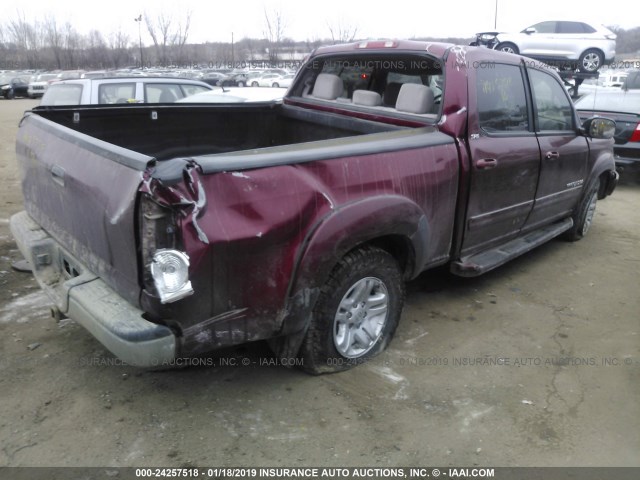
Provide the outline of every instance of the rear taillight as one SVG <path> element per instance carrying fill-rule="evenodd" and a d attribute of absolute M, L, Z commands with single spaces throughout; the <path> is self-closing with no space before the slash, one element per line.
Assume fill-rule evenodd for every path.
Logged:
<path fill-rule="evenodd" d="M 638 123 L 629 141 L 632 142 L 640 142 L 640 123 Z"/>

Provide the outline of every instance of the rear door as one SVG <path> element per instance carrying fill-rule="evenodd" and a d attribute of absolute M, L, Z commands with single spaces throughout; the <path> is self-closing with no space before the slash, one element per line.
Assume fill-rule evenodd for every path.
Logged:
<path fill-rule="evenodd" d="M 492 62 L 473 70 L 475 74 L 475 87 L 471 78 L 469 92 L 471 112 L 478 112 L 469 116 L 469 146 L 471 157 L 469 196 L 462 251 L 462 257 L 500 244 L 518 235 L 532 208 L 538 180 L 540 161 L 538 142 L 532 124 L 531 110 L 524 78 L 524 68 L 518 65 L 498 64 Z"/>
<path fill-rule="evenodd" d="M 587 172 L 589 149 L 586 138 L 580 134 L 571 101 L 566 91 L 556 76 L 543 70 L 527 68 L 531 88 L 534 108 L 534 122 L 541 153 L 540 179 L 535 197 L 535 204 L 530 217 L 527 222 L 527 228 L 534 228 L 569 215 L 577 203 L 582 193 Z"/>

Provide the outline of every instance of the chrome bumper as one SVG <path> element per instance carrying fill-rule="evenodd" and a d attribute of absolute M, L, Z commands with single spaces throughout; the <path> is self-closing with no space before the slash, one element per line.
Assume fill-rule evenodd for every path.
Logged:
<path fill-rule="evenodd" d="M 142 316 L 144 312 L 127 302 L 101 279 L 87 269 L 65 250 L 24 211 L 11 216 L 10 229 L 23 256 L 30 262 L 35 278 L 63 314 L 79 323 L 95 336 L 105 347 L 127 364 L 144 367 L 156 367 L 169 364 L 175 358 L 176 348 L 176 337 L 168 327 L 147 321 Z"/>

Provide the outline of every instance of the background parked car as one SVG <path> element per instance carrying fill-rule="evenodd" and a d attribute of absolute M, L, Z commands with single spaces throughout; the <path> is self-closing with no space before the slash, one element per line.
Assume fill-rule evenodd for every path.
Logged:
<path fill-rule="evenodd" d="M 264 72 L 259 71 L 261 72 L 250 72 L 247 76 L 247 86 L 257 87 L 258 85 L 258 79 L 265 74 L 264 73 Z"/>
<path fill-rule="evenodd" d="M 28 89 L 27 93 L 30 98 L 35 98 L 43 96 L 51 81 L 57 77 L 57 73 L 44 73 L 37 75 L 33 81 L 29 82 Z"/>
<path fill-rule="evenodd" d="M 12 99 L 16 97 L 26 97 L 28 94 L 28 90 L 29 82 L 22 77 L 10 74 L 5 74 L 0 77 L 0 94 L 6 99 Z"/>
<path fill-rule="evenodd" d="M 616 35 L 604 26 L 591 25 L 583 22 L 569 21 L 544 21 L 526 28 L 519 33 L 498 33 L 496 37 L 495 49 L 511 53 L 518 53 L 563 68 L 578 69 L 583 72 L 593 73 L 599 70 L 603 64 L 613 62 L 615 55 Z"/>
<path fill-rule="evenodd" d="M 279 74 L 273 73 L 268 73 L 257 79 L 258 86 L 263 87 L 279 87 L 278 81 L 283 77 Z"/>
<path fill-rule="evenodd" d="M 279 78 L 272 81 L 272 87 L 276 87 L 286 88 L 290 87 L 294 77 L 295 77 L 295 74 L 287 74 L 285 75 L 279 77 Z"/>
<path fill-rule="evenodd" d="M 115 77 L 116 78 L 80 79 L 57 82 L 49 86 L 42 99 L 41 104 L 50 106 L 57 105 L 105 104 L 140 103 L 170 103 L 193 94 L 210 90 L 211 86 L 203 82 L 181 78 L 143 77 Z"/>
<path fill-rule="evenodd" d="M 640 90 L 625 90 L 618 88 L 600 89 L 599 91 L 586 95 L 578 100 L 575 105 L 581 118 L 585 119 L 597 115 L 610 118 L 616 121 L 614 152 L 616 166 L 622 169 L 629 168 L 634 170 L 636 174 L 640 172 Z"/>
<path fill-rule="evenodd" d="M 247 75 L 242 73 L 232 74 L 219 81 L 219 85 L 224 86 L 230 86 L 245 87 L 247 84 Z"/>
<path fill-rule="evenodd" d="M 227 78 L 226 74 L 218 72 L 210 72 L 205 74 L 199 79 L 202 81 L 210 85 L 215 86 L 219 85 L 223 80 Z"/>
<path fill-rule="evenodd" d="M 636 89 L 640 89 L 640 70 L 636 70 L 628 73 L 628 74 L 621 88 L 625 90 Z"/>

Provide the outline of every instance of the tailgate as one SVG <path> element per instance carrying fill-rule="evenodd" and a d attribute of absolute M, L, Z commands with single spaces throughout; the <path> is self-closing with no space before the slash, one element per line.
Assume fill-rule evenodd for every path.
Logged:
<path fill-rule="evenodd" d="M 72 276 L 87 270 L 99 276 L 123 297 L 137 306 L 140 291 L 136 247 L 135 214 L 135 201 L 143 173 L 153 158 L 109 144 L 57 124 L 34 114 L 26 114 L 18 131 L 16 150 L 21 172 L 25 208 L 31 217 L 69 253 L 69 260 L 62 259 L 60 267 Z M 73 262 L 81 262 L 77 267 Z"/>

